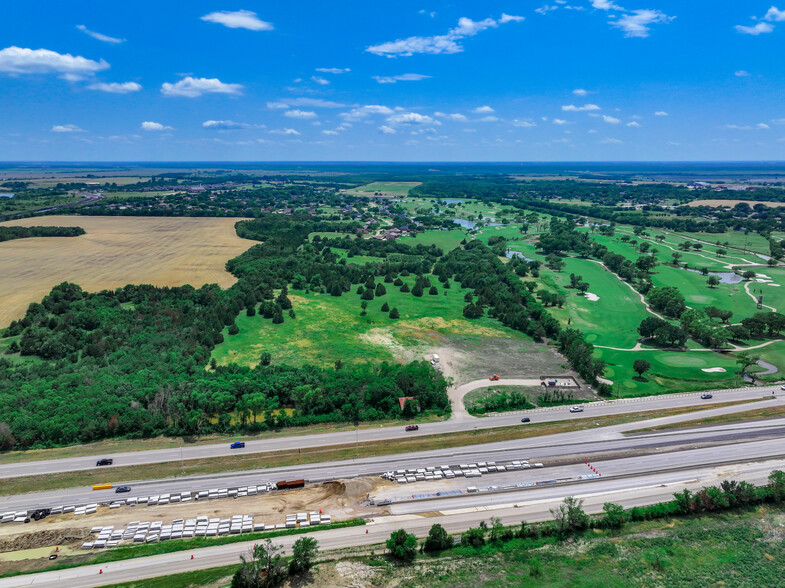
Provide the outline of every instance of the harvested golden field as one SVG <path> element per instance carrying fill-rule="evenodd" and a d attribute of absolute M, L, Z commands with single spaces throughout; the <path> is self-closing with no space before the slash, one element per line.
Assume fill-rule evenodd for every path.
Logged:
<path fill-rule="evenodd" d="M 224 269 L 225 262 L 251 247 L 255 242 L 238 237 L 234 229 L 237 218 L 101 217 L 84 216 L 47 216 L 9 221 L 3 226 L 82 226 L 87 234 L 77 237 L 56 237 L 19 239 L 0 243 L 0 327 L 23 316 L 29 302 L 38 301 L 54 286 L 64 281 L 74 282 L 90 291 L 120 287 L 130 283 L 170 286 L 189 284 L 198 287 L 207 283 L 215 283 L 228 288 L 236 279 Z"/>
<path fill-rule="evenodd" d="M 721 207 L 726 207 L 731 208 L 740 203 L 745 203 L 752 207 L 757 204 L 761 204 L 768 207 L 785 207 L 785 203 L 781 202 L 754 201 L 748 200 L 735 200 L 713 199 L 706 199 L 704 200 L 696 200 L 689 203 L 686 205 L 692 207 L 705 206 L 718 208 Z"/>

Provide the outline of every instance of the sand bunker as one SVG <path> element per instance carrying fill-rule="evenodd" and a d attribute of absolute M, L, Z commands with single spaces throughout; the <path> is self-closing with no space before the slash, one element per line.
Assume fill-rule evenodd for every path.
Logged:
<path fill-rule="evenodd" d="M 711 368 L 703 368 L 701 371 L 709 373 L 722 373 L 726 372 L 726 369 L 721 367 L 715 367 Z"/>
<path fill-rule="evenodd" d="M 593 293 L 588 292 L 584 295 L 587 300 L 592 301 L 597 301 L 601 298 L 599 296 Z"/>

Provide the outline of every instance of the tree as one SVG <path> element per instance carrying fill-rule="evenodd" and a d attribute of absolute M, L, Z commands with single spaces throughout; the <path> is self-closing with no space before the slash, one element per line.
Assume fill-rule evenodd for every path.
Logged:
<path fill-rule="evenodd" d="M 393 307 L 391 311 L 390 310 L 389 318 L 392 319 L 398 319 L 400 316 L 397 307 Z"/>
<path fill-rule="evenodd" d="M 403 528 L 393 532 L 390 537 L 386 542 L 386 546 L 392 557 L 400 562 L 409 563 L 415 559 L 417 550 L 417 542 L 416 538 L 413 534 L 407 533 Z"/>
<path fill-rule="evenodd" d="M 709 287 L 709 288 L 713 288 L 717 287 L 720 283 L 720 281 L 717 277 L 712 275 L 708 277 L 707 283 Z"/>
<path fill-rule="evenodd" d="M 651 369 L 651 364 L 646 360 L 642 359 L 638 359 L 633 362 L 633 370 L 637 373 L 639 378 L 642 378 L 643 374 Z"/>
<path fill-rule="evenodd" d="M 742 276 L 745 281 L 748 281 L 756 277 L 756 273 L 754 271 L 748 270 L 743 272 Z"/>
<path fill-rule="evenodd" d="M 487 524 L 483 520 L 478 527 L 467 529 L 461 536 L 461 545 L 466 546 L 475 547 L 475 548 L 483 546 L 485 543 L 485 536 L 487 529 Z"/>
<path fill-rule="evenodd" d="M 361 300 L 365 301 L 372 300 L 375 298 L 374 290 L 369 288 L 364 290 L 363 294 L 361 296 Z"/>
<path fill-rule="evenodd" d="M 19 343 L 15 340 L 13 341 L 12 341 L 8 348 L 6 352 L 6 354 L 10 354 L 19 353 L 20 351 L 20 347 Z"/>
<path fill-rule="evenodd" d="M 282 324 L 284 321 L 284 319 L 282 311 L 280 307 L 277 307 L 272 319 L 272 323 L 275 324 Z"/>
<path fill-rule="evenodd" d="M 410 291 L 410 289 L 407 283 L 403 283 L 403 284 L 400 289 L 400 292 L 405 293 L 411 292 Z"/>
<path fill-rule="evenodd" d="M 558 272 L 564 268 L 565 263 L 559 256 L 554 254 L 549 254 L 551 255 L 546 256 L 545 260 L 547 265 L 552 269 Z"/>
<path fill-rule="evenodd" d="M 271 363 L 272 356 L 270 352 L 265 351 L 261 353 L 260 360 L 260 364 L 263 366 L 269 366 Z"/>
<path fill-rule="evenodd" d="M 382 312 L 387 312 L 390 310 L 389 305 L 386 301 L 382 306 L 381 309 Z"/>
<path fill-rule="evenodd" d="M 436 286 L 431 286 L 429 290 L 429 295 L 438 295 L 438 290 Z"/>
<path fill-rule="evenodd" d="M 286 576 L 286 568 L 282 553 L 282 547 L 273 545 L 271 539 L 267 539 L 262 543 L 256 544 L 252 550 L 250 560 L 241 555 L 241 565 L 233 577 L 231 585 L 232 588 L 272 588 L 282 584 Z"/>
<path fill-rule="evenodd" d="M 717 250 L 716 248 L 716 253 L 717 257 L 721 257 L 727 254 L 727 250 L 722 248 L 718 248 Z"/>
<path fill-rule="evenodd" d="M 235 335 L 239 333 L 239 327 L 235 324 L 233 322 L 233 324 L 229 326 L 228 333 L 230 335 Z"/>
<path fill-rule="evenodd" d="M 738 373 L 743 377 L 746 371 L 746 369 L 757 363 L 760 359 L 760 355 L 753 355 L 747 352 L 739 352 L 737 355 L 736 363 L 741 366 L 741 371 Z"/>
<path fill-rule="evenodd" d="M 254 305 L 251 305 L 247 307 L 246 311 L 246 315 L 249 317 L 254 317 L 256 314 L 256 310 Z"/>
<path fill-rule="evenodd" d="M 678 265 L 679 260 L 682 256 L 682 254 L 678 252 L 674 252 L 670 255 L 673 259 L 673 263 L 674 265 Z"/>
<path fill-rule="evenodd" d="M 601 519 L 603 527 L 613 529 L 619 529 L 624 525 L 626 518 L 624 508 L 620 505 L 608 502 L 603 505 L 604 517 Z"/>
<path fill-rule="evenodd" d="M 585 282 L 579 282 L 577 286 L 577 288 L 579 291 L 581 295 L 585 295 L 587 291 L 588 291 L 590 287 L 589 283 Z"/>
<path fill-rule="evenodd" d="M 343 295 L 343 291 L 340 285 L 336 281 L 332 286 L 330 291 L 330 295 L 335 297 L 339 297 Z"/>
<path fill-rule="evenodd" d="M 452 547 L 454 543 L 454 539 L 446 531 L 440 524 L 434 524 L 431 528 L 427 537 L 423 545 L 423 550 L 426 552 L 438 552 Z"/>
<path fill-rule="evenodd" d="M 288 291 L 285 287 L 281 292 L 277 299 L 278 304 L 282 310 L 288 310 L 292 308 L 292 304 L 287 295 Z"/>
<path fill-rule="evenodd" d="M 423 285 L 418 281 L 415 285 L 411 292 L 413 296 L 419 297 L 423 296 L 424 290 Z"/>
<path fill-rule="evenodd" d="M 560 532 L 583 530 L 588 526 L 589 520 L 588 515 L 582 510 L 583 500 L 579 500 L 573 497 L 568 497 L 557 507 L 549 509 L 556 522 L 557 528 Z"/>
<path fill-rule="evenodd" d="M 375 296 L 381 296 L 386 295 L 386 289 L 384 285 L 380 282 L 381 283 L 378 283 L 375 289 Z"/>
<path fill-rule="evenodd" d="M 314 539 L 310 537 L 301 537 L 294 542 L 292 549 L 292 557 L 289 564 L 289 571 L 290 575 L 299 574 L 308 571 L 311 567 L 318 554 L 318 542 Z"/>
<path fill-rule="evenodd" d="M 8 450 L 12 448 L 15 444 L 15 440 L 11 428 L 7 424 L 0 422 L 0 450 Z"/>

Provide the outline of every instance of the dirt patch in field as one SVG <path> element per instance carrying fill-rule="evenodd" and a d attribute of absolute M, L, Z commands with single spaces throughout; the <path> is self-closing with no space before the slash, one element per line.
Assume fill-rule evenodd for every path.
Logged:
<path fill-rule="evenodd" d="M 65 528 L 63 529 L 47 530 L 37 531 L 30 533 L 19 534 L 15 538 L 0 541 L 0 553 L 32 549 L 44 546 L 58 546 L 82 543 L 88 538 L 92 536 L 87 528 Z"/>

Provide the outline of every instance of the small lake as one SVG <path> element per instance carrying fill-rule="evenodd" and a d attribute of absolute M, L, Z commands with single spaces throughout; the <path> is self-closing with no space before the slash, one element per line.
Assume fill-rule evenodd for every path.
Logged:
<path fill-rule="evenodd" d="M 0 192 L 0 197 L 8 198 L 12 198 L 16 195 L 14 193 Z"/>
<path fill-rule="evenodd" d="M 440 200 L 437 202 L 444 204 L 461 204 L 465 202 L 465 200 L 459 199 L 442 199 L 444 200 Z"/>
<path fill-rule="evenodd" d="M 506 257 L 510 259 L 515 258 L 517 257 L 526 261 L 536 261 L 532 259 L 527 257 L 522 253 L 517 251 L 508 250 L 506 253 Z"/>
<path fill-rule="evenodd" d="M 710 275 L 718 277 L 721 284 L 729 284 L 729 285 L 741 283 L 743 280 L 742 276 L 733 272 L 710 272 L 706 275 Z M 686 270 L 695 273 L 702 273 L 701 271 L 690 268 Z"/>
<path fill-rule="evenodd" d="M 473 221 L 465 219 L 454 218 L 452 219 L 454 223 L 459 225 L 464 228 L 469 229 L 474 229 L 480 222 L 485 226 L 501 226 L 501 223 L 487 222 L 492 219 L 484 219 L 481 221 Z"/>

